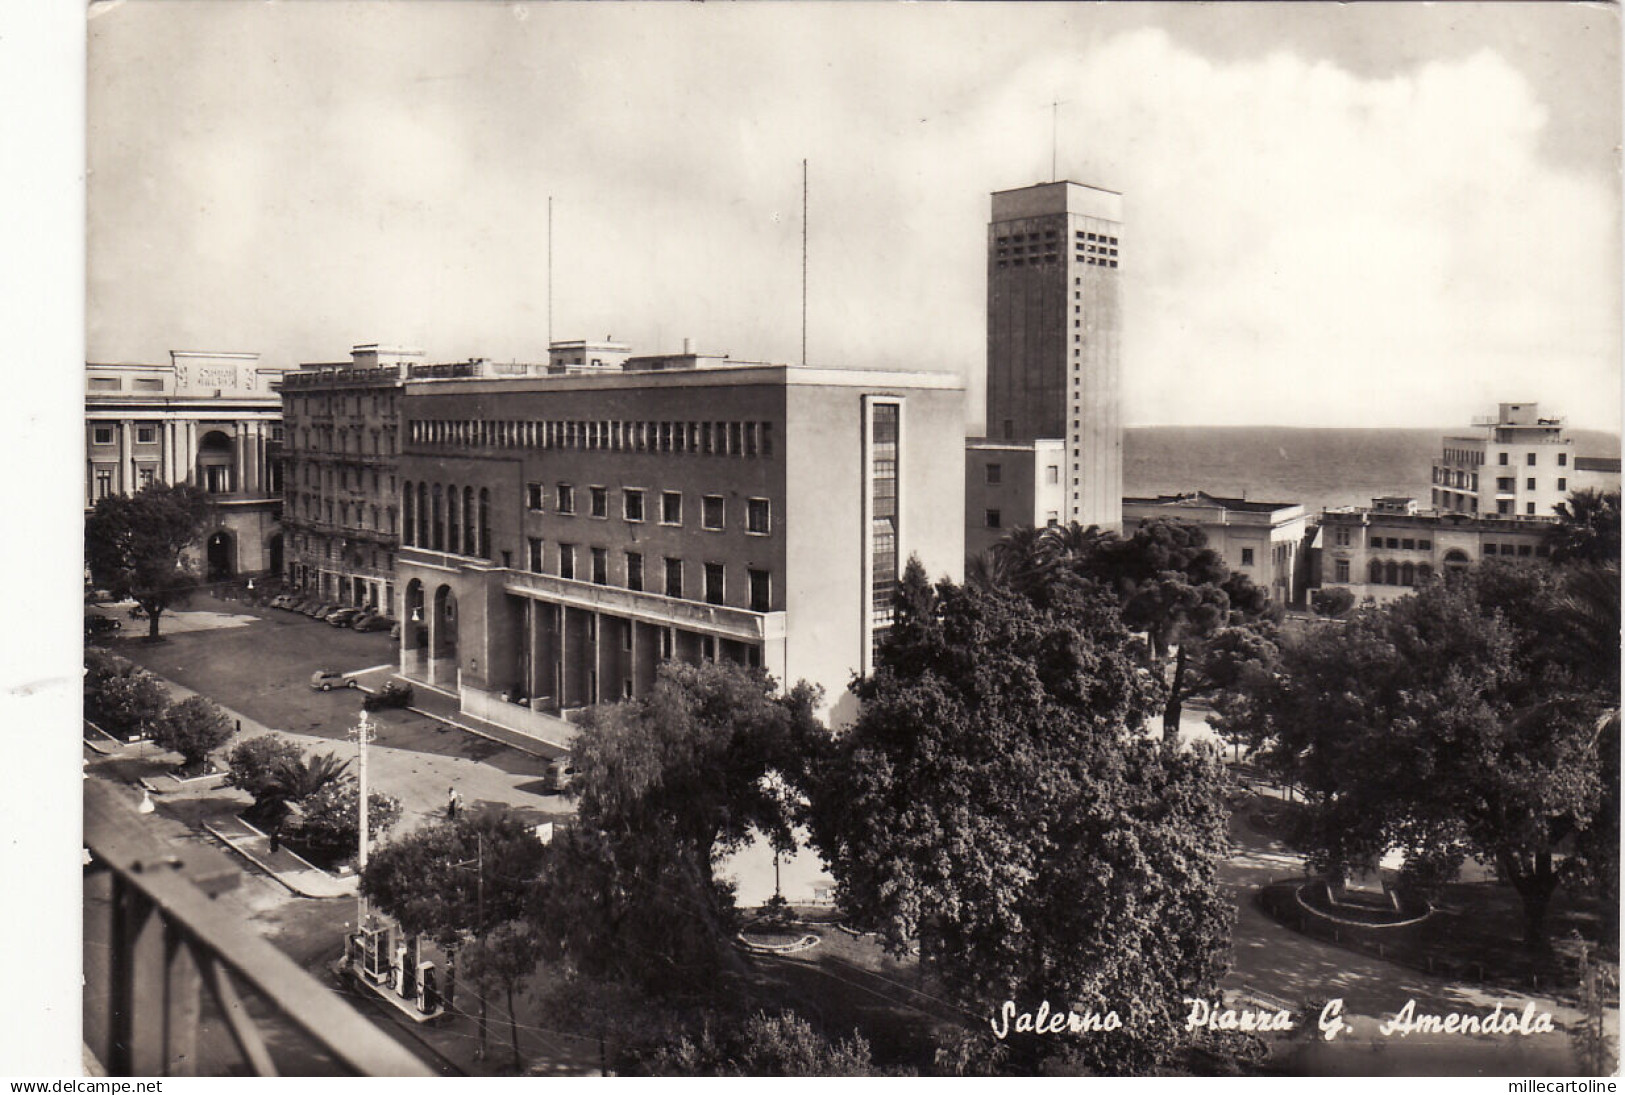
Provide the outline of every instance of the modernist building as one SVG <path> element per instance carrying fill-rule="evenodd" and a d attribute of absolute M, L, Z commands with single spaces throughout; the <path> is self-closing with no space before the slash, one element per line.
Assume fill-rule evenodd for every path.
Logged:
<path fill-rule="evenodd" d="M 1063 444 L 1061 521 L 1117 529 L 1122 521 L 1121 352 L 1121 263 L 1122 199 L 1114 192 L 1064 181 L 993 193 L 987 252 L 987 371 L 986 440 L 1018 444 L 1058 438 Z"/>
<path fill-rule="evenodd" d="M 209 493 L 216 505 L 200 551 L 203 574 L 209 581 L 282 570 L 283 538 L 278 519 L 282 491 L 277 453 L 283 439 L 280 404 L 273 387 L 283 370 L 259 365 L 257 354 L 172 351 L 169 364 L 87 364 L 86 437 L 86 509 L 108 495 L 133 493 L 150 484 L 194 483 Z"/>
<path fill-rule="evenodd" d="M 837 720 L 850 716 L 849 676 L 869 669 L 875 637 L 889 625 L 894 582 L 911 553 L 935 576 L 962 576 L 963 385 L 950 375 L 732 365 L 506 379 L 492 375 L 407 381 L 402 412 L 402 543 L 395 568 L 403 593 L 402 676 L 457 693 L 465 715 L 555 740 L 569 732 L 559 713 L 646 693 L 661 659 L 725 659 L 766 668 L 778 681 L 820 684 Z"/>
<path fill-rule="evenodd" d="M 986 552 L 1012 529 L 1021 526 L 1041 528 L 1059 525 L 1065 509 L 1065 491 L 1061 471 L 1066 461 L 1065 443 L 1057 438 L 1018 442 L 1001 442 L 975 438 L 966 442 L 965 512 L 966 516 L 965 540 L 968 556 Z"/>
<path fill-rule="evenodd" d="M 1200 491 L 1186 494 L 1123 499 L 1125 533 L 1154 518 L 1171 518 L 1198 525 L 1208 537 L 1208 546 L 1219 553 L 1231 571 L 1244 574 L 1279 603 L 1290 604 L 1301 601 L 1308 575 L 1299 571 L 1306 540 L 1306 513 L 1301 503 L 1256 501 L 1212 496 Z"/>
<path fill-rule="evenodd" d="M 1564 428 L 1564 418 L 1540 416 L 1537 403 L 1500 403 L 1498 416 L 1477 418 L 1472 424 L 1484 431 L 1477 436 L 1446 436 L 1441 457 L 1433 466 L 1432 508 L 1444 512 L 1503 516 L 1548 517 L 1577 485 L 1575 444 Z"/>
<path fill-rule="evenodd" d="M 419 350 L 369 344 L 353 347 L 350 362 L 304 365 L 285 374 L 280 385 L 285 426 L 284 521 L 290 540 L 285 578 L 296 588 L 343 604 L 380 608 L 390 615 L 397 615 L 393 575 L 398 542 L 400 425 L 400 397 L 406 378 L 423 357 Z"/>
<path fill-rule="evenodd" d="M 1550 556 L 1544 540 L 1553 525 L 1553 518 L 1520 516 L 1487 517 L 1458 512 L 1421 512 L 1414 501 L 1407 498 L 1374 498 L 1372 507 L 1326 510 L 1320 517 L 1320 584 L 1322 588 L 1348 587 L 1359 600 L 1389 601 L 1399 598 L 1440 572 L 1464 569 L 1485 558 L 1535 561 Z"/>

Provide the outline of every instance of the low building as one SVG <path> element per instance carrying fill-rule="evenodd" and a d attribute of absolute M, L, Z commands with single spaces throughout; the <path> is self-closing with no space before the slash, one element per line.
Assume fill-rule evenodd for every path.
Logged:
<path fill-rule="evenodd" d="M 456 693 L 465 715 L 553 740 L 569 732 L 557 717 L 587 705 L 646 694 L 661 660 L 723 659 L 765 667 L 778 681 L 820 684 L 837 722 L 851 715 L 850 676 L 870 668 L 874 639 L 890 622 L 894 584 L 909 556 L 917 554 L 933 577 L 963 575 L 963 383 L 951 375 L 728 364 L 687 369 L 408 380 L 402 406 L 402 541 L 395 568 L 403 595 L 402 676 Z"/>
<path fill-rule="evenodd" d="M 1281 604 L 1299 603 L 1308 580 L 1300 565 L 1306 542 L 1306 513 L 1301 503 L 1260 501 L 1214 496 L 1197 490 L 1186 494 L 1123 499 L 1124 535 L 1128 535 L 1145 522 L 1162 517 L 1197 525 L 1206 534 L 1209 547 L 1219 553 L 1231 571 L 1244 574 Z"/>
<path fill-rule="evenodd" d="M 202 576 L 211 581 L 282 572 L 284 548 L 279 516 L 282 485 L 278 454 L 284 438 L 280 402 L 274 389 L 284 370 L 259 364 L 259 354 L 172 351 L 169 364 L 86 364 L 86 510 L 108 495 L 132 494 L 151 484 L 194 483 L 208 493 L 215 505 L 199 552 Z"/>
<path fill-rule="evenodd" d="M 1040 439 L 1023 442 L 1005 442 L 974 438 L 966 441 L 965 538 L 967 555 L 974 556 L 986 552 L 1012 529 L 1023 526 L 1041 528 L 1060 525 L 1065 509 L 1065 489 L 1060 471 L 1066 460 L 1065 442 L 1060 439 Z"/>
<path fill-rule="evenodd" d="M 1571 491 L 1585 489 L 1606 493 L 1620 492 L 1621 488 L 1621 459 L 1617 457 L 1599 457 L 1577 456 L 1574 461 L 1575 473 L 1569 484 Z"/>
<path fill-rule="evenodd" d="M 1545 541 L 1555 519 L 1548 518 L 1477 516 L 1456 512 L 1420 512 L 1414 505 L 1398 506 L 1390 499 L 1377 499 L 1371 508 L 1328 509 L 1320 516 L 1320 584 L 1323 588 L 1348 587 L 1359 601 L 1371 600 L 1380 603 L 1397 599 L 1441 572 L 1469 567 L 1486 558 L 1535 561 L 1550 556 Z"/>

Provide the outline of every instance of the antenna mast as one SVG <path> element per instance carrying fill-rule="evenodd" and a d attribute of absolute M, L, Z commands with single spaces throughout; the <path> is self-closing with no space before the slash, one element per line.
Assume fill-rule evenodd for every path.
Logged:
<path fill-rule="evenodd" d="M 553 231 L 552 210 L 553 198 L 549 194 L 547 210 L 547 288 L 548 295 L 547 308 L 547 340 L 550 348 L 552 343 L 553 323 L 553 270 L 552 263 L 553 241 Z"/>
<path fill-rule="evenodd" d="M 804 367 L 807 362 L 807 222 L 808 197 L 807 166 L 808 161 L 803 159 L 802 257 L 802 334 L 801 363 Z"/>

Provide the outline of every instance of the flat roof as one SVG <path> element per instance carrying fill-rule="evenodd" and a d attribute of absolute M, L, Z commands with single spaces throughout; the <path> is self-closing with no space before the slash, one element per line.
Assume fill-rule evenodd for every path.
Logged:
<path fill-rule="evenodd" d="M 1123 504 L 1159 505 L 1164 506 L 1189 505 L 1215 507 L 1245 512 L 1271 512 L 1303 505 L 1299 502 L 1281 502 L 1261 501 L 1215 496 L 1202 492 L 1183 495 L 1162 495 L 1155 497 L 1123 497 Z"/>
<path fill-rule="evenodd" d="M 512 377 L 424 377 L 407 380 L 408 391 L 434 387 L 442 394 L 455 394 L 464 389 L 480 392 L 577 391 L 672 387 L 723 387 L 781 384 L 788 386 L 856 387 L 883 387 L 964 391 L 965 380 L 953 373 L 820 368 L 808 365 L 715 365 L 703 368 L 664 371 L 624 372 L 618 370 L 601 374 L 576 374 Z"/>

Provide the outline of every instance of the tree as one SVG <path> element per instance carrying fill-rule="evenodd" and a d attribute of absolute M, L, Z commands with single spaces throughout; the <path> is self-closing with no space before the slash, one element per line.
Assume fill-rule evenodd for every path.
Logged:
<path fill-rule="evenodd" d="M 170 706 L 164 716 L 153 725 L 152 738 L 161 748 L 183 755 L 183 771 L 195 773 L 205 769 L 210 753 L 226 743 L 234 732 L 233 722 L 218 706 L 202 696 L 192 696 Z"/>
<path fill-rule="evenodd" d="M 374 851 L 360 882 L 363 894 L 408 933 L 428 936 L 445 948 L 451 960 L 446 993 L 448 1003 L 455 1003 L 455 968 L 459 948 L 492 926 L 519 918 L 525 912 L 527 891 L 535 882 L 546 850 L 529 826 L 504 811 L 481 811 L 427 825 Z"/>
<path fill-rule="evenodd" d="M 106 732 L 122 738 L 147 735 L 162 719 L 169 705 L 169 695 L 156 677 L 126 660 L 105 651 L 87 649 L 85 653 L 84 704 L 85 716 Z"/>
<path fill-rule="evenodd" d="M 1125 625 L 1147 636 L 1147 664 L 1157 671 L 1166 686 L 1163 715 L 1164 738 L 1176 741 L 1184 703 L 1188 697 L 1217 687 L 1204 673 L 1206 641 L 1222 628 L 1241 626 L 1270 630 L 1280 613 L 1265 593 L 1243 574 L 1230 572 L 1219 553 L 1208 547 L 1206 534 L 1197 526 L 1176 520 L 1159 519 L 1146 522 L 1127 540 L 1104 535 L 1068 534 L 1077 546 L 1061 565 L 1116 592 Z"/>
<path fill-rule="evenodd" d="M 875 673 L 854 686 L 862 704 L 857 722 L 839 735 L 825 735 L 806 776 L 809 831 L 836 878 L 839 905 L 854 926 L 877 931 L 888 950 L 901 955 L 917 945 L 922 963 L 967 1012 L 992 1017 L 1010 1000 L 1029 1011 L 1046 999 L 1055 1007 L 1119 1012 L 1123 1029 L 1087 1040 L 1089 1066 L 1102 1071 L 1145 1071 L 1167 1060 L 1181 1044 L 1184 998 L 1209 993 L 1223 970 L 1232 910 L 1215 873 L 1226 843 L 1222 769 L 1210 748 L 1181 754 L 1144 739 L 1139 729 L 1156 708 L 1159 692 L 1136 660 L 1113 598 L 1076 580 L 1051 585 L 1044 608 L 1021 596 L 940 583 L 928 603 L 900 600 L 897 620 L 879 648 Z M 1054 1048 L 1044 1038 L 1017 1038 L 1008 1068 L 1027 1068 Z"/>
<path fill-rule="evenodd" d="M 326 783 L 316 792 L 294 801 L 282 829 L 288 839 L 297 841 L 315 857 L 327 863 L 339 862 L 359 853 L 359 787 L 355 781 L 347 778 Z M 387 794 L 368 792 L 368 825 L 369 841 L 376 840 L 397 821 L 401 813 L 399 800 Z"/>
<path fill-rule="evenodd" d="M 1540 568 L 1486 566 L 1425 587 L 1411 597 L 1357 615 L 1342 629 L 1317 629 L 1284 648 L 1283 674 L 1259 695 L 1260 735 L 1269 738 L 1268 762 L 1305 789 L 1310 800 L 1312 863 L 1335 874 L 1351 868 L 1373 868 L 1388 850 L 1405 847 L 1435 869 L 1474 854 L 1494 863 L 1523 903 L 1526 945 L 1545 946 L 1545 914 L 1557 886 L 1582 876 L 1588 866 L 1582 856 L 1562 854 L 1561 845 L 1592 827 L 1605 790 L 1598 697 L 1566 677 L 1541 640 L 1540 624 L 1549 614 L 1551 577 Z"/>
<path fill-rule="evenodd" d="M 120 598 L 133 598 L 145 612 L 149 621 L 148 641 L 158 641 L 160 615 L 173 604 L 182 603 L 197 584 L 196 576 L 185 569 L 184 552 L 198 540 L 210 509 L 209 497 L 196 486 L 154 484 L 133 495 L 110 495 L 99 500 L 85 524 L 86 563 L 96 584 Z"/>
<path fill-rule="evenodd" d="M 1311 604 L 1316 614 L 1328 618 L 1340 618 L 1353 608 L 1356 602 L 1355 596 L 1349 588 L 1342 586 L 1334 586 L 1329 589 L 1317 590 L 1311 595 Z"/>
<path fill-rule="evenodd" d="M 1621 495 L 1619 490 L 1608 492 L 1587 488 L 1573 491 L 1567 500 L 1553 507 L 1560 521 L 1549 530 L 1545 541 L 1554 563 L 1560 564 L 1573 561 L 1598 564 L 1619 563 L 1621 552 Z"/>
<path fill-rule="evenodd" d="M 872 1060 L 868 1043 L 855 1030 L 850 1038 L 831 1042 L 794 1013 L 786 1011 L 773 1016 L 759 1011 L 741 1025 L 729 1025 L 720 1033 L 709 1022 L 694 1036 L 684 1035 L 643 1062 L 647 1075 L 665 1077 L 688 1076 L 767 1077 L 872 1076 L 880 1074 Z"/>
<path fill-rule="evenodd" d="M 502 923 L 463 950 L 461 959 L 466 979 L 473 982 L 483 1001 L 493 992 L 500 989 L 505 992 L 509 1017 L 514 1068 L 519 1069 L 522 1065 L 515 996 L 518 985 L 534 970 L 541 957 L 541 944 L 532 925 L 521 919 Z M 480 1050 L 484 1051 L 484 1028 L 482 1023 Z"/>
<path fill-rule="evenodd" d="M 715 992 L 715 975 L 740 964 L 731 942 L 739 924 L 731 886 L 713 877 L 716 858 L 762 832 L 781 850 L 794 849 L 791 806 L 776 775 L 796 769 L 794 742 L 805 736 L 818 696 L 804 685 L 778 698 L 767 675 L 724 662 L 691 666 L 667 662 L 646 699 L 593 709 L 581 722 L 573 747 L 576 775 L 571 789 L 579 797 L 577 823 L 554 837 L 532 915 L 555 955 L 595 975 L 632 979 L 653 993 L 688 991 L 700 984 Z"/>
<path fill-rule="evenodd" d="M 227 756 L 228 773 L 226 783 L 248 793 L 259 807 L 278 799 L 285 800 L 289 797 L 286 770 L 293 766 L 303 764 L 303 751 L 294 742 L 267 733 L 235 744 Z"/>

